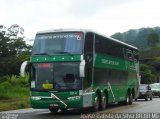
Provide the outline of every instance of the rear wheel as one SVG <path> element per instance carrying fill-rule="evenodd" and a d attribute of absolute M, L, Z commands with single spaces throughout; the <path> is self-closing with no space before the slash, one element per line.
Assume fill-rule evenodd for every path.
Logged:
<path fill-rule="evenodd" d="M 108 94 L 104 93 L 102 99 L 102 103 L 101 104 L 102 110 L 106 109 L 108 104 L 108 100 L 107 95 Z"/>
<path fill-rule="evenodd" d="M 148 96 L 146 96 L 145 99 L 145 101 L 148 101 Z"/>
<path fill-rule="evenodd" d="M 152 96 L 151 94 L 150 100 L 152 100 Z"/>
<path fill-rule="evenodd" d="M 125 101 L 118 102 L 119 105 L 131 105 L 133 102 L 133 95 L 128 92 L 127 97 Z M 136 98 L 136 100 L 137 100 L 137 99 Z"/>
<path fill-rule="evenodd" d="M 133 102 L 133 97 L 132 93 L 129 93 L 128 91 L 126 102 L 127 105 L 131 105 Z"/>
<path fill-rule="evenodd" d="M 100 110 L 100 105 L 101 107 L 100 103 L 101 105 L 100 101 L 100 97 L 97 92 L 95 99 L 94 111 L 96 112 Z"/>

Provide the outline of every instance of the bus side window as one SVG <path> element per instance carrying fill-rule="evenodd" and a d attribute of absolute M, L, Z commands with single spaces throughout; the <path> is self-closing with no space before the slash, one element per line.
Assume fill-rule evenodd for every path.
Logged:
<path fill-rule="evenodd" d="M 93 53 L 93 34 L 91 33 L 87 33 L 85 39 L 84 53 Z"/>
<path fill-rule="evenodd" d="M 135 62 L 138 62 L 138 56 L 137 52 L 133 51 L 133 58 Z"/>
<path fill-rule="evenodd" d="M 104 48 L 105 40 L 102 36 L 96 35 L 95 40 L 95 52 L 97 53 L 104 54 Z"/>
<path fill-rule="evenodd" d="M 88 33 L 85 35 L 85 39 L 84 50 L 84 57 L 85 61 L 91 65 L 93 61 L 93 46 L 94 34 L 92 33 Z"/>
<path fill-rule="evenodd" d="M 127 49 L 126 56 L 128 60 L 133 60 L 133 55 L 131 50 Z"/>

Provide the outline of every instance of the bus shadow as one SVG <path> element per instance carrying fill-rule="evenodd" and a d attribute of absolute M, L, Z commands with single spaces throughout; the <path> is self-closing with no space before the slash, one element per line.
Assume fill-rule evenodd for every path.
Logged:
<path fill-rule="evenodd" d="M 79 117 L 84 114 L 91 114 L 105 112 L 107 113 L 108 112 L 112 109 L 116 108 L 117 107 L 125 106 L 125 105 L 111 104 L 109 104 L 107 108 L 108 109 L 97 111 L 99 112 L 95 112 L 94 113 L 93 108 L 89 108 L 79 109 L 72 109 L 64 111 L 59 111 L 56 113 L 52 113 L 48 111 L 47 113 L 43 113 L 36 115 L 37 117 L 40 116 L 40 117 L 45 116 L 43 117 L 48 116 L 53 116 L 53 115 L 58 117 L 62 116 L 66 116 L 64 117 L 69 116 L 75 116 L 73 115 L 78 116 L 79 116 Z"/>
<path fill-rule="evenodd" d="M 153 100 L 148 99 L 147 101 L 144 99 L 139 99 L 134 102 L 146 102 L 154 100 L 152 99 Z"/>

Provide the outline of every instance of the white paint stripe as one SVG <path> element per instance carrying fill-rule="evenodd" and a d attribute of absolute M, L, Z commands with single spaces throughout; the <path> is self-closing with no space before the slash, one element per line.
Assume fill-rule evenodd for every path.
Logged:
<path fill-rule="evenodd" d="M 33 97 L 37 98 L 35 97 L 42 98 L 52 99 L 52 97 L 40 96 L 33 96 L 30 98 L 35 98 Z"/>
<path fill-rule="evenodd" d="M 92 94 L 95 92 L 91 92 L 87 93 L 82 94 L 84 95 L 87 95 Z"/>
<path fill-rule="evenodd" d="M 52 98 L 54 98 L 54 97 L 58 100 L 63 104 L 64 104 L 65 108 L 67 108 L 67 104 L 58 97 L 53 93 L 51 93 Z"/>
<path fill-rule="evenodd" d="M 113 102 L 115 102 L 115 97 L 111 86 L 109 82 L 108 83 L 109 87 L 113 96 L 113 100 L 114 98 Z"/>

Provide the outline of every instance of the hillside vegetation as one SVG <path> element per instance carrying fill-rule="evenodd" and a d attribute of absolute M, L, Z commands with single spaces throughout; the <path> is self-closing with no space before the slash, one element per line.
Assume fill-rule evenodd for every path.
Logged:
<path fill-rule="evenodd" d="M 145 50 L 155 46 L 156 45 L 158 45 L 160 40 L 159 37 L 160 39 L 160 27 L 155 27 L 153 28 L 149 28 L 133 29 L 123 33 L 119 33 L 121 32 L 116 33 L 111 36 L 112 37 L 119 40 L 127 43 L 137 47 L 137 48 L 141 50 Z"/>
<path fill-rule="evenodd" d="M 140 63 L 140 67 L 141 79 L 141 83 L 149 83 L 147 84 L 153 83 L 158 81 L 158 78 L 160 74 L 160 27 L 155 27 L 153 28 L 145 28 L 137 29 L 133 30 L 133 29 L 126 32 L 122 33 L 119 32 L 112 35 L 111 37 L 112 37 L 121 41 L 125 42 L 138 48 L 140 52 L 139 51 Z"/>

